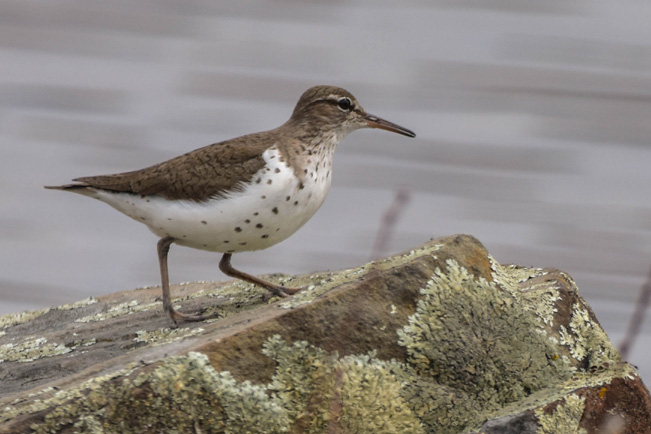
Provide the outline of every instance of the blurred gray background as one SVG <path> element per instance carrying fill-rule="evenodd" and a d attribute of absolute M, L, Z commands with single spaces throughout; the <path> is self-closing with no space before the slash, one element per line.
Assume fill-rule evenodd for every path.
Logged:
<path fill-rule="evenodd" d="M 313 219 L 293 237 L 268 251 L 235 255 L 234 265 L 251 273 L 283 272 L 294 273 L 353 267 L 368 261 L 383 214 L 401 188 L 409 193 L 384 254 L 396 253 L 440 236 L 466 232 L 479 238 L 499 262 L 561 269 L 571 274 L 615 343 L 620 341 L 651 262 L 651 2 L 639 0 L 544 1 L 504 0 L 404 1 L 158 1 L 4 0 L 0 10 L 0 314 L 49 306 L 159 282 L 155 235 L 102 203 L 75 195 L 43 190 L 42 185 L 67 183 L 73 177 L 137 169 L 217 141 L 278 126 L 288 118 L 300 94 L 314 84 L 334 84 L 350 89 L 368 111 L 416 131 L 416 140 L 369 129 L 351 134 L 339 147 L 329 199 Z M 216 268 L 220 255 L 173 246 L 170 261 L 172 282 L 226 279 Z M 651 321 L 647 319 L 629 360 L 640 367 L 643 379 L 651 382 Z"/>

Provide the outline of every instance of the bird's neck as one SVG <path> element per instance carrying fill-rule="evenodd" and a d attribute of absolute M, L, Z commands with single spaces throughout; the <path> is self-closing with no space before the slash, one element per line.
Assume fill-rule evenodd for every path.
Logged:
<path fill-rule="evenodd" d="M 284 138 L 278 140 L 278 148 L 281 153 L 288 163 L 294 167 L 295 175 L 300 179 L 304 180 L 310 177 L 315 177 L 317 173 L 326 173 L 329 179 L 332 168 L 332 160 L 337 146 L 343 137 L 339 136 L 336 131 L 331 129 L 327 131 L 317 130 L 314 128 L 301 128 L 286 124 L 281 127 L 278 136 Z"/>

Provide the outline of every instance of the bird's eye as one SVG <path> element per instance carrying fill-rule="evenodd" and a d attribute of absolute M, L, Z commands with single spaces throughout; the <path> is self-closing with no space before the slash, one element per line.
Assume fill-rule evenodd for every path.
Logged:
<path fill-rule="evenodd" d="M 341 110 L 348 111 L 353 107 L 353 104 L 349 97 L 342 97 L 344 98 L 339 99 L 337 103 L 338 106 Z"/>

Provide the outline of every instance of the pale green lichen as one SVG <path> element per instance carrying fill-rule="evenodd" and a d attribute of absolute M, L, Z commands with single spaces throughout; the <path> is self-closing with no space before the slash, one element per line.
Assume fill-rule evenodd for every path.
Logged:
<path fill-rule="evenodd" d="M 509 292 L 516 298 L 523 308 L 531 311 L 535 313 L 542 323 L 541 328 L 545 325 L 551 328 L 554 326 L 554 316 L 557 312 L 557 304 L 561 299 L 558 285 L 554 282 L 550 282 L 544 281 L 533 284 L 524 284 L 530 280 L 547 275 L 548 272 L 540 268 L 528 268 L 515 265 L 501 266 L 493 257 L 489 255 L 491 265 L 493 281 L 497 283 L 501 288 Z"/>
<path fill-rule="evenodd" d="M 333 288 L 352 282 L 357 281 L 369 272 L 385 270 L 403 265 L 414 259 L 414 257 L 432 255 L 444 246 L 441 244 L 429 244 L 420 248 L 412 250 L 405 254 L 390 257 L 376 261 L 354 268 L 339 271 L 335 273 L 322 273 L 292 277 L 292 286 L 305 287 L 306 289 L 294 295 L 289 299 L 283 302 L 280 306 L 286 309 L 291 309 L 310 303 L 319 296 L 328 292 Z"/>
<path fill-rule="evenodd" d="M 276 372 L 269 386 L 273 398 L 284 407 L 295 426 L 305 426 L 301 432 L 318 433 L 327 431 L 365 433 L 424 433 L 416 416 L 401 396 L 402 386 L 392 371 L 401 367 L 397 364 L 376 359 L 373 354 L 348 356 L 340 359 L 336 353 L 330 354 L 303 341 L 290 345 L 276 335 L 265 344 L 263 352 L 277 362 Z"/>
<path fill-rule="evenodd" d="M 92 378 L 86 381 L 78 387 L 67 389 L 58 390 L 51 387 L 47 387 L 37 392 L 29 394 L 27 397 L 20 397 L 15 400 L 0 413 L 0 423 L 8 421 L 18 416 L 25 414 L 31 414 L 53 408 L 59 409 L 62 414 L 66 416 L 60 420 L 56 420 L 56 416 L 51 418 L 55 420 L 54 424 L 48 422 L 47 427 L 39 428 L 42 433 L 56 432 L 55 426 L 64 425 L 68 423 L 72 423 L 79 414 L 83 414 L 83 405 L 81 410 L 77 410 L 79 406 L 76 401 L 86 397 L 84 392 L 101 390 L 103 388 L 114 379 L 125 376 L 134 371 L 141 364 L 132 364 L 125 368 Z M 36 399 L 33 397 L 41 397 Z"/>
<path fill-rule="evenodd" d="M 172 429 L 178 432 L 218 432 L 246 433 L 261 432 L 286 432 L 289 421 L 283 409 L 266 394 L 265 387 L 254 385 L 246 381 L 239 384 L 228 372 L 216 372 L 205 355 L 190 352 L 187 357 L 176 357 L 165 362 L 150 375 L 136 379 L 135 384 L 147 384 L 154 395 L 157 409 L 149 411 L 147 402 L 135 402 L 131 400 L 123 402 L 129 407 L 135 405 L 137 414 L 141 415 L 128 432 L 137 432 L 142 425 L 156 427 L 167 432 Z M 120 411 L 115 411 L 116 422 L 123 420 Z"/>
<path fill-rule="evenodd" d="M 28 322 L 39 316 L 40 316 L 50 311 L 50 308 L 31 311 L 27 311 L 1 316 L 0 317 L 0 329 L 5 329 L 10 327 Z"/>
<path fill-rule="evenodd" d="M 504 266 L 500 264 L 490 255 L 487 256 L 491 265 L 492 277 L 493 281 L 506 290 L 516 293 L 520 291 L 519 285 L 522 283 L 534 278 L 546 275 L 547 273 L 544 269 L 523 267 L 516 265 L 508 265 Z"/>
<path fill-rule="evenodd" d="M 523 308 L 527 309 L 535 313 L 542 323 L 550 327 L 554 327 L 554 316 L 558 311 L 557 304 L 561 299 L 559 288 L 551 282 L 547 282 L 528 287 L 528 291 L 521 293 L 519 297 Z"/>
<path fill-rule="evenodd" d="M 74 322 L 83 323 L 103 321 L 108 319 L 122 316 L 153 309 L 162 309 L 162 302 L 156 302 L 142 305 L 136 300 L 131 301 L 118 304 L 105 311 L 83 317 L 75 320 Z"/>
<path fill-rule="evenodd" d="M 334 389 L 333 362 L 335 357 L 327 355 L 322 349 L 314 347 L 303 341 L 289 345 L 276 334 L 265 343 L 262 353 L 277 361 L 276 373 L 268 387 L 282 404 L 290 419 L 295 421 L 309 416 L 312 432 L 316 432 L 326 426 L 328 413 L 328 408 L 320 407 L 320 402 L 328 402 L 333 399 Z"/>
<path fill-rule="evenodd" d="M 43 338 L 29 338 L 18 344 L 9 343 L 0 346 L 0 363 L 14 361 L 24 363 L 38 359 L 67 353 L 73 350 L 65 345 L 54 343 L 48 343 L 47 339 Z"/>
<path fill-rule="evenodd" d="M 415 433 L 425 433 L 419 420 L 402 397 L 402 385 L 397 379 L 393 372 L 397 369 L 397 365 L 378 360 L 370 355 L 348 356 L 339 361 L 336 375 L 342 375 L 342 388 L 340 393 L 341 405 L 341 424 L 343 432 L 360 433 Z"/>
<path fill-rule="evenodd" d="M 129 420 L 131 425 L 121 426 L 125 432 L 140 432 L 143 426 L 153 427 L 153 431 L 176 432 L 260 432 L 260 429 L 267 432 L 285 432 L 289 422 L 283 409 L 269 398 L 264 386 L 253 385 L 247 381 L 240 383 L 235 380 L 229 372 L 216 372 L 205 355 L 192 352 L 186 356 L 174 357 L 165 361 L 151 373 L 138 375 L 133 381 L 134 386 L 145 393 L 149 398 L 142 399 L 138 396 L 128 395 L 106 414 L 106 420 L 114 425 L 125 422 L 124 412 L 135 411 L 139 418 Z"/>
<path fill-rule="evenodd" d="M 428 408 L 415 410 L 417 414 L 423 413 L 425 426 L 430 430 L 438 432 L 456 432 L 448 426 L 441 426 L 440 421 L 448 421 L 470 425 L 480 417 L 482 412 L 495 410 L 506 404 L 523 398 L 553 383 L 569 378 L 571 370 L 562 360 L 554 356 L 558 352 L 544 334 L 533 332 L 539 328 L 538 318 L 532 312 L 522 309 L 511 290 L 501 290 L 495 283 L 476 278 L 454 260 L 448 260 L 445 272 L 437 269 L 433 277 L 422 291 L 424 298 L 418 302 L 416 313 L 409 318 L 409 324 L 399 331 L 399 344 L 405 347 L 409 354 L 409 364 L 421 378 L 412 395 L 426 394 L 436 401 L 436 396 L 447 390 L 450 402 L 437 400 L 436 408 L 430 408 L 431 403 L 411 400 Z M 517 279 L 504 279 L 502 284 L 516 285 Z"/>
<path fill-rule="evenodd" d="M 243 281 L 237 280 L 225 285 L 218 282 L 205 281 L 185 282 L 179 284 L 179 286 L 187 286 L 201 284 L 204 286 L 209 285 L 212 287 L 202 289 L 182 298 L 187 299 L 191 299 L 205 297 L 212 297 L 228 299 L 230 297 L 240 299 L 245 295 L 257 289 L 255 285 Z"/>
<path fill-rule="evenodd" d="M 559 330 L 558 339 L 552 335 L 547 336 L 553 344 L 559 343 L 568 347 L 569 353 L 576 361 L 587 361 L 590 367 L 596 367 L 619 360 L 619 356 L 613 347 L 604 331 L 592 319 L 587 310 L 581 308 L 579 304 L 574 303 L 569 329 L 562 325 L 556 327 L 554 323 L 554 316 L 557 312 L 557 305 L 561 298 L 558 284 L 552 281 L 548 282 L 544 281 L 529 285 L 523 285 L 527 280 L 545 275 L 544 269 L 530 269 L 513 266 L 502 266 L 490 257 L 493 278 L 500 286 L 513 294 L 522 307 L 535 313 L 547 330 L 554 328 Z M 573 292 L 578 293 L 578 289 L 572 278 L 565 273 L 559 272 L 560 276 L 569 284 Z"/>
<path fill-rule="evenodd" d="M 633 367 L 627 364 L 619 364 L 606 371 L 589 372 L 579 371 L 575 372 L 571 378 L 559 383 L 551 382 L 549 386 L 530 395 L 518 401 L 507 405 L 494 411 L 485 413 L 484 416 L 487 420 L 516 415 L 531 409 L 538 409 L 544 407 L 548 404 L 557 401 L 562 400 L 571 393 L 579 389 L 600 387 L 611 383 L 614 378 L 625 378 L 632 379 L 636 377 L 637 373 Z M 479 430 L 479 422 L 473 429 Z"/>
<path fill-rule="evenodd" d="M 569 347 L 571 355 L 576 359 L 581 361 L 586 360 L 589 367 L 600 367 L 614 362 L 620 360 L 620 356 L 612 346 L 605 332 L 592 320 L 588 311 L 575 304 L 573 308 L 572 316 L 569 325 L 569 330 L 560 325 L 560 343 Z"/>
<path fill-rule="evenodd" d="M 66 345 L 72 350 L 74 350 L 79 347 L 86 347 L 91 346 L 97 343 L 97 339 L 94 337 L 91 338 L 81 339 L 74 340 L 72 343 Z M 75 335 L 77 334 L 72 334 Z"/>
<path fill-rule="evenodd" d="M 585 430 L 580 428 L 579 424 L 583 414 L 585 405 L 585 399 L 574 394 L 569 394 L 555 409 L 551 414 L 546 414 L 541 408 L 535 412 L 538 419 L 539 427 L 535 434 L 556 434 L 560 433 L 569 434 L 586 434 Z"/>
<path fill-rule="evenodd" d="M 342 271 L 335 273 L 324 273 L 314 274 L 307 276 L 298 276 L 292 284 L 296 286 L 306 288 L 284 301 L 280 306 L 286 309 L 293 309 L 303 305 L 312 303 L 318 296 L 328 292 L 333 288 L 352 281 L 358 280 L 360 275 L 365 274 L 368 270 L 368 264 L 361 267 Z"/>
<path fill-rule="evenodd" d="M 31 321 L 36 318 L 53 310 L 70 310 L 80 308 L 92 304 L 97 303 L 97 299 L 90 297 L 73 303 L 67 304 L 52 308 L 48 308 L 31 311 L 27 311 L 6 315 L 0 316 L 0 329 L 4 329 Z"/>
<path fill-rule="evenodd" d="M 38 434 L 57 432 L 66 426 L 72 425 L 80 432 L 123 433 L 160 432 L 221 432 L 244 433 L 267 432 L 281 433 L 287 431 L 289 421 L 283 408 L 268 395 L 264 386 L 253 385 L 248 382 L 238 382 L 227 372 L 216 372 L 205 355 L 191 352 L 186 356 L 173 357 L 164 361 L 153 370 L 135 374 L 132 367 L 85 383 L 71 390 L 58 392 L 50 399 L 33 403 L 30 412 L 46 409 L 51 409 L 41 424 L 33 425 L 32 429 Z"/>
<path fill-rule="evenodd" d="M 61 305 L 54 308 L 52 309 L 61 310 L 71 310 L 76 309 L 87 306 L 93 304 L 98 303 L 97 299 L 93 297 L 90 297 L 83 299 L 73 303 Z"/>
<path fill-rule="evenodd" d="M 133 340 L 139 343 L 147 343 L 156 345 L 180 340 L 185 338 L 203 333 L 204 329 L 200 328 L 191 329 L 189 328 L 177 328 L 175 329 L 165 328 L 151 331 L 141 330 L 136 332 L 136 336 Z"/>

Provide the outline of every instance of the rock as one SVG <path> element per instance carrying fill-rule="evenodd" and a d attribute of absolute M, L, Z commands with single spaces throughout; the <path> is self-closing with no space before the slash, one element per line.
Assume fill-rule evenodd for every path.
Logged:
<path fill-rule="evenodd" d="M 293 277 L 276 275 L 268 277 L 292 286 L 305 285 L 307 289 L 288 299 L 264 301 L 265 291 L 240 282 L 221 284 L 207 282 L 178 285 L 171 289 L 183 311 L 220 311 L 222 318 L 171 328 L 158 300 L 159 288 L 147 288 L 84 300 L 71 305 L 0 317 L 0 433 L 90 432 L 125 433 L 191 432 L 472 433 L 546 433 L 603 432 L 648 433 L 651 426 L 651 397 L 634 368 L 621 359 L 569 276 L 560 270 L 499 265 L 476 239 L 463 235 L 434 240 L 411 251 L 349 270 Z"/>

